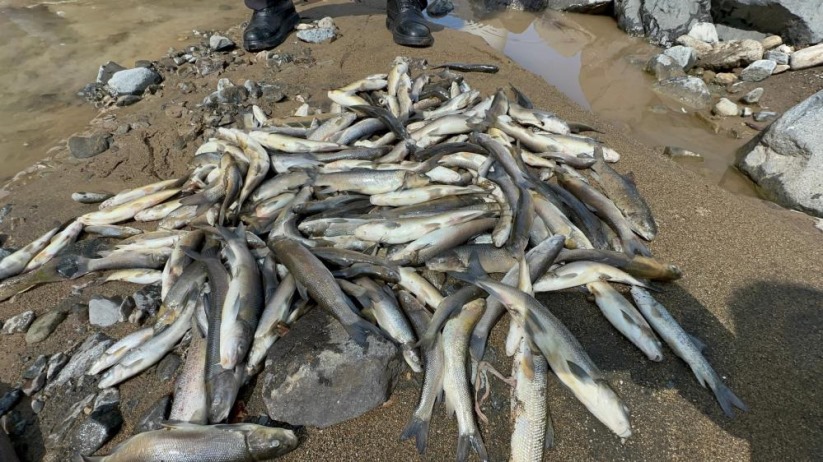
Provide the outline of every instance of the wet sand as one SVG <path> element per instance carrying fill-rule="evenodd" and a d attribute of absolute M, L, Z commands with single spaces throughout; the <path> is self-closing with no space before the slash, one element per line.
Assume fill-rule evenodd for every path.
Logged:
<path fill-rule="evenodd" d="M 502 69 L 498 75 L 470 74 L 469 83 L 486 94 L 511 83 L 527 92 L 537 106 L 554 111 L 565 119 L 592 124 L 607 133 L 601 138 L 623 155 L 616 169 L 633 172 L 660 225 L 660 234 L 651 246 L 657 257 L 681 265 L 685 279 L 661 287 L 659 298 L 688 331 L 709 344 L 708 358 L 751 411 L 732 420 L 724 417 L 712 394 L 697 383 L 687 366 L 669 351 L 662 364 L 649 362 L 604 320 L 595 306 L 575 291 L 542 298 L 545 303 L 571 329 L 631 409 L 634 435 L 623 443 L 592 417 L 554 378 L 550 379 L 549 398 L 557 445 L 546 453 L 546 460 L 813 460 L 823 453 L 820 386 L 823 367 L 819 346 L 823 341 L 823 272 L 823 234 L 814 228 L 810 218 L 755 199 L 731 194 L 669 160 L 576 105 L 557 90 L 486 45 L 481 38 L 450 30 L 437 31 L 433 49 L 406 49 L 393 45 L 380 11 L 367 3 L 338 5 L 325 3 L 304 6 L 301 13 L 307 18 L 334 16 L 343 34 L 333 44 L 296 46 L 291 39 L 284 47 L 310 48 L 317 65 L 307 69 L 293 66 L 276 72 L 259 63 L 232 67 L 222 75 L 239 84 L 246 78 L 289 83 L 320 105 L 326 90 L 373 73 L 385 72 L 395 55 L 426 58 L 431 63 L 458 61 L 495 63 Z M 0 225 L 0 232 L 10 235 L 10 245 L 19 245 L 42 232 L 53 220 L 64 220 L 92 208 L 73 203 L 68 196 L 75 190 L 116 190 L 182 174 L 200 140 L 181 146 L 180 139 L 191 126 L 187 118 L 171 119 L 163 113 L 168 104 L 185 104 L 192 107 L 215 88 L 218 75 L 195 79 L 197 91 L 185 96 L 175 87 L 179 79 L 170 75 L 163 91 L 134 106 L 113 111 L 109 126 L 146 119 L 151 125 L 114 138 L 116 149 L 88 161 L 73 161 L 60 154 L 32 177 L 18 182 L 11 188 L 12 213 Z M 404 375 L 389 403 L 357 419 L 325 430 L 304 430 L 300 447 L 282 460 L 417 460 L 412 443 L 397 440 L 415 405 L 420 378 Z M 17 383 L 23 366 L 39 354 L 62 351 L 94 330 L 72 314 L 48 340 L 27 349 L 22 335 L 2 336 L 0 383 Z M 157 382 L 152 369 L 121 386 L 125 428 L 106 448 L 123 439 L 143 411 L 171 387 Z M 508 390 L 495 383 L 493 399 L 484 407 L 492 422 L 482 429 L 489 453 L 495 462 L 508 459 Z M 30 308 L 42 314 L 70 295 L 70 282 L 39 288 L 0 305 L 0 320 Z M 456 424 L 439 408 L 435 413 L 426 460 L 449 460 L 455 456 Z M 37 448 L 54 423 L 44 410 L 44 420 L 28 429 L 22 441 L 32 461 L 43 455 Z M 124 283 L 84 289 L 81 299 L 86 300 L 93 294 L 131 294 L 136 288 Z M 246 392 L 248 414 L 264 413 L 259 387 Z M 278 117 L 289 114 L 300 104 L 292 100 L 270 107 Z M 493 352 L 502 352 L 503 323 L 494 330 Z M 503 372 L 510 366 L 501 354 L 486 357 Z M 114 337 L 134 329 L 131 324 L 104 329 Z M 28 400 L 17 408 L 27 410 Z"/>

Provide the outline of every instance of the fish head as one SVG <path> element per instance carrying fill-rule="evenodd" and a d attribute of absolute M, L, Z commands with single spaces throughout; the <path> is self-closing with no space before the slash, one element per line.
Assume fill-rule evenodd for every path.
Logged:
<path fill-rule="evenodd" d="M 291 451 L 297 447 L 298 443 L 298 439 L 292 430 L 255 425 L 254 428 L 246 432 L 246 443 L 248 451 L 252 456 L 253 460 L 258 461 L 269 460 L 283 455 Z"/>
<path fill-rule="evenodd" d="M 404 181 L 404 186 L 406 189 L 410 189 L 422 187 L 428 185 L 431 181 L 427 175 L 421 173 L 407 172 Z"/>
<path fill-rule="evenodd" d="M 631 425 L 629 420 L 630 412 L 628 408 L 622 401 L 608 383 L 604 380 L 600 379 L 595 381 L 597 406 L 595 406 L 597 418 L 616 434 L 622 438 L 628 438 L 632 433 Z"/>
<path fill-rule="evenodd" d="M 417 373 L 421 373 L 424 369 L 422 360 L 417 350 L 412 348 L 408 348 L 403 350 L 403 355 L 406 362 L 412 370 Z"/>

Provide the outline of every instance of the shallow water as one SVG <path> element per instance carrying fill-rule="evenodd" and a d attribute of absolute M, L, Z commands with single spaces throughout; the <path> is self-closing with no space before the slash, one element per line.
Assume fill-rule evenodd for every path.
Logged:
<path fill-rule="evenodd" d="M 736 150 L 747 141 L 711 133 L 695 116 L 683 112 L 680 107 L 668 103 L 651 91 L 653 78 L 642 70 L 643 63 L 659 51 L 641 39 L 625 36 L 611 17 L 562 13 L 553 11 L 534 13 L 513 11 L 489 12 L 466 0 L 456 0 L 456 10 L 447 16 L 432 21 L 445 27 L 462 30 L 482 37 L 489 45 L 555 86 L 580 105 L 611 121 L 630 135 L 661 152 L 666 145 L 678 146 L 703 154 L 704 162 L 684 161 L 683 165 L 698 172 L 711 181 L 733 192 L 754 195 L 754 190 L 750 182 L 732 167 Z"/>
<path fill-rule="evenodd" d="M 98 66 L 110 59 L 126 67 L 133 66 L 135 60 L 158 58 L 170 47 L 191 41 L 192 30 L 225 27 L 236 24 L 245 19 L 247 12 L 239 0 L 61 0 L 42 2 L 27 0 L 0 0 L 0 62 L 0 164 L 0 180 L 6 179 L 47 155 L 48 150 L 73 133 L 83 129 L 98 111 L 75 94 L 84 85 L 95 80 Z"/>
<path fill-rule="evenodd" d="M 0 43 L 7 44 L 0 48 L 0 171 L 2 181 L 47 155 L 48 150 L 70 135 L 84 128 L 97 110 L 76 95 L 77 90 L 95 79 L 98 66 L 109 59 L 129 67 L 138 59 L 158 58 L 170 47 L 196 40 L 191 31 L 225 28 L 243 21 L 248 13 L 240 0 L 63 0 L 40 2 L 28 0 L 0 0 Z M 711 134 L 695 118 L 668 107 L 650 89 L 652 80 L 636 62 L 654 53 L 652 46 L 619 32 L 612 18 L 547 12 L 538 14 L 518 12 L 488 13 L 464 0 L 457 0 L 455 12 L 434 22 L 481 36 L 491 46 L 547 80 L 579 104 L 608 119 L 643 142 L 655 146 L 676 145 L 704 154 L 705 162 L 690 162 L 686 165 L 729 190 L 752 194 L 751 184 L 729 165 L 742 141 Z"/>

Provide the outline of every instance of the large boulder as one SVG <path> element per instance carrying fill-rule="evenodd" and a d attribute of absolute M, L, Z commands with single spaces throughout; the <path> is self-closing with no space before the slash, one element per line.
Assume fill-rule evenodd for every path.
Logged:
<path fill-rule="evenodd" d="M 342 325 L 323 310 L 315 308 L 301 318 L 282 339 L 278 340 L 271 348 L 262 377 L 263 399 L 270 417 L 275 420 L 295 425 L 304 425 L 324 428 L 357 417 L 382 404 L 387 400 L 404 364 L 394 343 L 384 338 L 369 333 L 367 346 L 363 347 L 352 341 Z"/>
<path fill-rule="evenodd" d="M 785 113 L 758 136 L 742 148 L 738 167 L 760 186 L 762 192 L 770 199 L 784 206 L 804 211 L 823 218 L 823 133 L 820 129 L 823 125 L 823 90 L 792 108 Z"/>
<path fill-rule="evenodd" d="M 611 6 L 613 0 L 547 0 L 547 7 L 554 10 L 567 11 L 580 13 L 599 14 L 605 13 Z"/>
<path fill-rule="evenodd" d="M 643 35 L 649 37 L 653 42 L 669 46 L 678 37 L 688 33 L 695 24 L 711 21 L 710 9 L 711 5 L 710 0 L 615 0 L 614 9 L 618 24 L 623 30 L 632 35 Z"/>
<path fill-rule="evenodd" d="M 787 43 L 799 45 L 815 44 L 823 41 L 823 4 L 818 0 L 712 0 L 712 14 L 716 22 L 746 29 L 752 29 L 762 32 L 780 35 Z"/>

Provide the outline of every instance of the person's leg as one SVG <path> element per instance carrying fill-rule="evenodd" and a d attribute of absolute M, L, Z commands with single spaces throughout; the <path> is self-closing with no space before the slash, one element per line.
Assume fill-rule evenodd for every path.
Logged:
<path fill-rule="evenodd" d="M 387 0 L 387 17 L 386 26 L 392 33 L 395 43 L 406 46 L 429 46 L 433 43 L 433 39 L 427 23 L 421 12 L 427 5 L 427 0 Z"/>
<path fill-rule="evenodd" d="M 246 6 L 253 10 L 252 16 L 244 32 L 244 49 L 253 52 L 273 48 L 281 44 L 299 21 L 299 17 L 291 0 L 245 0 Z"/>

